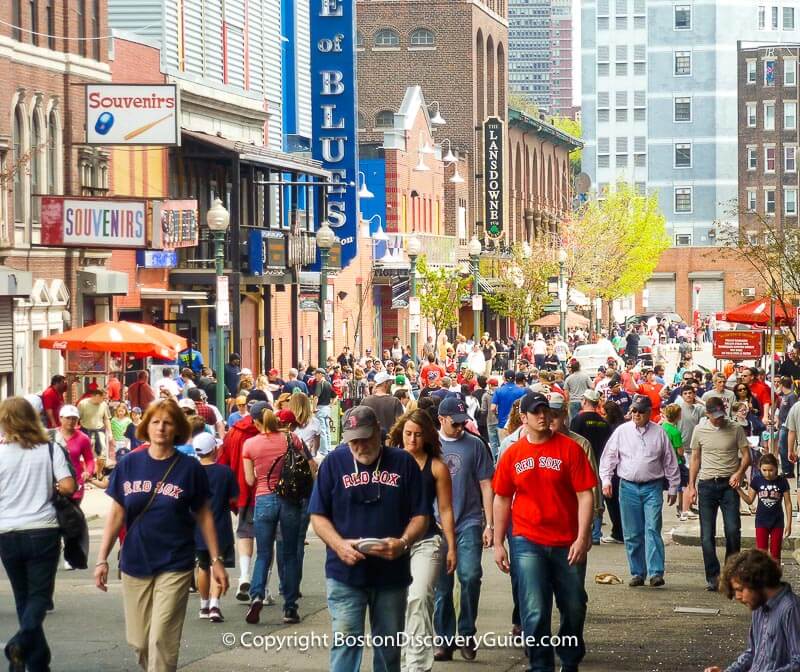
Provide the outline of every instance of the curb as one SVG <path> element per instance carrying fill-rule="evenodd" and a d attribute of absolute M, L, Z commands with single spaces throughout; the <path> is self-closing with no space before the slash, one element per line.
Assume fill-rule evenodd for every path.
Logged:
<path fill-rule="evenodd" d="M 699 534 L 694 534 L 676 531 L 671 536 L 672 540 L 679 545 L 701 547 L 701 542 Z M 793 551 L 800 548 L 800 539 L 792 537 L 783 540 L 782 550 Z M 741 541 L 741 549 L 747 549 L 755 548 L 755 536 L 742 536 Z M 726 543 L 725 536 L 716 536 L 716 547 L 725 547 Z"/>

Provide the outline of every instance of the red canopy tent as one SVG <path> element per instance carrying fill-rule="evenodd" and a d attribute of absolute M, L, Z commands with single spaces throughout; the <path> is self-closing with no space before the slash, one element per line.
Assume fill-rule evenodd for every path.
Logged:
<path fill-rule="evenodd" d="M 722 321 L 768 327 L 770 318 L 770 297 L 762 297 L 733 309 L 733 310 L 716 313 L 716 319 Z M 792 306 L 788 306 L 788 314 L 779 300 L 774 302 L 775 326 L 794 324 L 796 317 L 796 309 Z"/>

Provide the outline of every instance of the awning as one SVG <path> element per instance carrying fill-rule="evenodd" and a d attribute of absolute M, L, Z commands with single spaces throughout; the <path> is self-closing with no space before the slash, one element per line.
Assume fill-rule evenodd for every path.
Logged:
<path fill-rule="evenodd" d="M 327 180 L 331 177 L 330 171 L 324 169 L 319 162 L 304 158 L 300 156 L 272 150 L 266 147 L 233 140 L 200 132 L 183 129 L 181 137 L 208 145 L 229 154 L 238 154 L 241 161 L 255 163 L 289 172 L 300 173 L 317 176 Z"/>
<path fill-rule="evenodd" d="M 170 290 L 161 288 L 143 287 L 140 290 L 140 295 L 142 299 L 151 300 L 171 300 L 180 301 L 184 300 L 189 301 L 208 301 L 208 293 L 204 291 L 194 291 L 188 290 L 184 291 L 178 290 Z"/>

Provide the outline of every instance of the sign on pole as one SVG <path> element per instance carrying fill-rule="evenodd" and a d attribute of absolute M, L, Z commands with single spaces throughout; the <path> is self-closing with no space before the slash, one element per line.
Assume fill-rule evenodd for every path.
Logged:
<path fill-rule="evenodd" d="M 498 238 L 503 234 L 504 211 L 504 168 L 503 121 L 496 117 L 488 117 L 483 123 L 484 145 L 484 179 L 485 232 L 490 238 Z"/>
<path fill-rule="evenodd" d="M 713 336 L 713 356 L 717 359 L 742 360 L 754 360 L 763 357 L 763 333 L 750 331 L 714 331 Z"/>
<path fill-rule="evenodd" d="M 217 322 L 217 327 L 226 327 L 230 326 L 230 315 L 229 288 L 228 276 L 217 276 L 216 291 L 217 300 L 216 304 Z"/>
<path fill-rule="evenodd" d="M 410 333 L 420 333 L 421 327 L 420 314 L 414 315 L 409 315 L 409 329 Z"/>
<path fill-rule="evenodd" d="M 483 310 L 483 300 L 481 294 L 474 294 L 472 297 L 472 310 L 476 312 Z"/>
<path fill-rule="evenodd" d="M 180 145 L 179 108 L 179 98 L 176 84 L 86 84 L 86 143 L 92 145 Z"/>
<path fill-rule="evenodd" d="M 419 297 L 410 297 L 408 307 L 410 317 L 411 316 L 419 316 L 421 312 L 420 307 L 420 301 Z"/>

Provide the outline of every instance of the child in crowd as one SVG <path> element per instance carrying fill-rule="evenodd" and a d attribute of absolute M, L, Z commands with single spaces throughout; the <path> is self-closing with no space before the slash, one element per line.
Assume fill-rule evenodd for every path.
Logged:
<path fill-rule="evenodd" d="M 756 539 L 756 548 L 767 551 L 779 564 L 783 539 L 791 536 L 792 508 L 789 481 L 783 476 L 778 476 L 778 462 L 776 456 L 768 453 L 761 456 L 759 463 L 759 473 L 754 473 L 751 482 L 751 491 L 738 487 L 739 496 L 748 504 L 752 504 L 754 500 L 758 498 L 755 523 Z"/>
<path fill-rule="evenodd" d="M 128 452 L 130 449 L 126 435 L 126 431 L 128 427 L 132 422 L 128 414 L 128 409 L 125 403 L 121 402 L 117 404 L 110 422 L 113 441 L 113 453 L 117 459 Z"/>
<path fill-rule="evenodd" d="M 192 444 L 208 478 L 210 494 L 210 505 L 213 515 L 220 553 L 226 568 L 235 568 L 235 553 L 231 514 L 237 511 L 238 486 L 236 477 L 228 465 L 216 464 L 219 443 L 212 434 L 201 431 L 192 438 Z M 224 621 L 219 602 L 222 590 L 221 586 L 215 582 L 211 584 L 210 569 L 212 559 L 198 528 L 196 535 L 197 587 L 200 596 L 200 606 L 199 617 L 218 624 Z"/>
<path fill-rule="evenodd" d="M 142 418 L 142 409 L 138 407 L 134 407 L 130 413 L 130 419 L 132 421 L 128 424 L 125 430 L 125 437 L 128 441 L 129 450 L 132 450 L 138 447 L 143 442 L 136 437 L 136 430 Z"/>
<path fill-rule="evenodd" d="M 682 509 L 682 498 L 680 494 L 688 485 L 689 472 L 684 455 L 684 451 L 681 432 L 678 425 L 681 417 L 681 407 L 676 404 L 669 404 L 663 411 L 662 427 L 669 437 L 672 446 L 675 451 L 678 463 L 680 475 L 680 485 L 679 495 L 677 499 L 677 513 L 681 521 L 687 521 L 689 518 L 689 512 Z"/>

